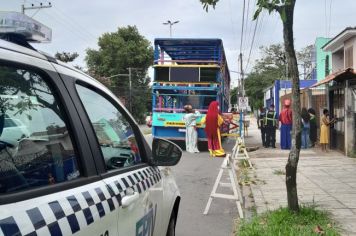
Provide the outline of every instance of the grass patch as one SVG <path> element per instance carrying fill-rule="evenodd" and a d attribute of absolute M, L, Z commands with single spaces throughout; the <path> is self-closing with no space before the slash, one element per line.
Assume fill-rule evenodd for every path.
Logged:
<path fill-rule="evenodd" d="M 275 170 L 274 169 L 273 174 L 278 175 L 285 175 L 286 174 L 285 171 L 281 170 Z"/>
<path fill-rule="evenodd" d="M 349 156 L 352 158 L 356 158 L 356 151 L 351 151 L 353 152 L 350 152 Z"/>
<path fill-rule="evenodd" d="M 240 161 L 239 159 L 238 166 L 241 168 L 248 168 L 249 166 L 249 164 L 247 160 L 243 159 L 241 159 Z"/>
<path fill-rule="evenodd" d="M 248 169 L 241 169 L 239 181 L 240 185 L 250 185 L 252 181 L 251 180 L 250 176 L 249 175 Z"/>
<path fill-rule="evenodd" d="M 279 236 L 277 235 L 286 236 L 306 236 L 317 235 L 338 236 L 340 234 L 334 223 L 330 218 L 329 213 L 318 209 L 314 206 L 303 206 L 298 214 L 292 213 L 286 208 L 281 208 L 277 210 L 265 213 L 259 216 L 255 216 L 248 221 L 243 219 L 239 224 L 235 235 L 238 236 Z M 319 230 L 316 228 L 319 227 Z"/>

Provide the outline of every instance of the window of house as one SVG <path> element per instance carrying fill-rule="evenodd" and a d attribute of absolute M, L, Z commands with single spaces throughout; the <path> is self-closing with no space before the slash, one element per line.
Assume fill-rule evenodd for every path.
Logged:
<path fill-rule="evenodd" d="M 353 46 L 346 48 L 345 51 L 345 68 L 353 68 Z"/>
<path fill-rule="evenodd" d="M 14 192 L 27 189 L 69 181 L 80 176 L 77 158 L 75 154 L 70 136 L 65 123 L 65 117 L 50 87 L 41 75 L 33 71 L 25 69 L 5 66 L 0 66 L 0 194 Z"/>
<path fill-rule="evenodd" d="M 80 85 L 77 85 L 77 91 L 91 122 L 97 137 L 103 155 L 107 170 L 111 170 L 135 165 L 141 163 L 141 157 L 133 129 L 128 121 L 116 107 L 114 104 L 100 94 L 90 89 Z"/>

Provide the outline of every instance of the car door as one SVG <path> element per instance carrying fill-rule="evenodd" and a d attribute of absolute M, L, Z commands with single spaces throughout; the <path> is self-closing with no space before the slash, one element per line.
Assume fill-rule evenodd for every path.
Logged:
<path fill-rule="evenodd" d="M 15 235 L 51 235 L 55 236 L 64 235 L 118 235 L 117 228 L 117 213 L 113 210 L 120 204 L 117 200 L 111 197 L 110 192 L 105 184 L 98 175 L 88 141 L 85 137 L 85 133 L 73 104 L 63 83 L 51 64 L 44 60 L 0 48 L 0 217 L 0 235 L 10 236 Z M 14 137 L 3 131 L 6 119 L 18 120 L 26 131 L 21 137 Z"/>
<path fill-rule="evenodd" d="M 148 165 L 150 154 L 139 130 L 138 127 L 130 116 L 122 107 L 116 99 L 104 88 L 99 88 L 100 84 L 90 84 L 83 81 L 78 81 L 74 87 L 77 92 L 80 100 L 83 105 L 88 121 L 92 127 L 91 129 L 96 137 L 92 147 L 97 148 L 101 151 L 95 160 L 98 162 L 98 166 L 104 166 L 101 170 L 103 180 L 110 188 L 112 195 L 117 197 L 119 202 L 118 215 L 119 218 L 118 225 L 119 236 L 134 235 L 164 235 L 162 231 L 164 227 L 160 228 L 155 228 L 155 223 L 162 221 L 163 197 L 161 174 L 159 168 Z M 85 120 L 86 116 L 81 119 Z"/>

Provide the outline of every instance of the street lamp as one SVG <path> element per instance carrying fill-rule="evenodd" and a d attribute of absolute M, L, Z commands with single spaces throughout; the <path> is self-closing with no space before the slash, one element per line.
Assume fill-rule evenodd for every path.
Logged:
<path fill-rule="evenodd" d="M 179 23 L 179 21 L 177 21 L 171 22 L 170 20 L 166 20 L 168 21 L 163 23 L 165 25 L 169 25 L 170 31 L 170 37 L 172 37 L 172 25 Z"/>

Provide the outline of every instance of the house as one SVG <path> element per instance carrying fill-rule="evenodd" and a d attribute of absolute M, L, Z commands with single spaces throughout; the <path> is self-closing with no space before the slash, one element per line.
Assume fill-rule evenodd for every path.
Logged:
<path fill-rule="evenodd" d="M 275 110 L 278 114 L 279 113 L 282 107 L 283 101 L 286 99 L 291 99 L 292 81 L 288 80 L 275 80 L 273 85 L 269 87 L 264 90 L 264 106 L 268 108 L 271 104 L 275 104 Z M 300 88 L 303 89 L 311 86 L 317 82 L 316 80 L 300 80 Z"/>
<path fill-rule="evenodd" d="M 312 62 L 313 70 L 312 79 L 319 81 L 323 79 L 329 74 L 332 69 L 331 58 L 331 52 L 325 52 L 322 48 L 326 43 L 330 41 L 330 38 L 318 37 L 317 37 L 315 42 L 314 44 L 314 48 L 312 58 Z"/>
<path fill-rule="evenodd" d="M 330 74 L 316 84 L 311 87 L 316 88 L 325 86 L 327 93 L 327 105 L 329 108 L 330 116 L 337 118 L 338 122 L 330 128 L 330 147 L 341 151 L 350 156 L 356 156 L 356 90 L 356 71 L 353 69 L 356 68 L 356 27 L 354 28 L 348 27 L 325 44 L 322 48 L 325 52 L 331 52 L 331 64 L 332 70 Z"/>

